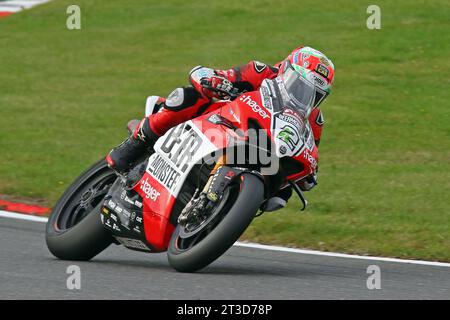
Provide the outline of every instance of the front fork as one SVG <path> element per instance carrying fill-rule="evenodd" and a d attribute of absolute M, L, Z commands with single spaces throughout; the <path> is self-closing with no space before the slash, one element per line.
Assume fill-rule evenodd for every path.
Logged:
<path fill-rule="evenodd" d="M 206 194 L 206 196 L 210 201 L 214 202 L 218 201 L 222 193 L 228 185 L 228 184 L 236 175 L 240 173 L 240 171 L 230 167 L 226 167 L 226 155 L 223 155 L 218 159 L 204 188 L 202 193 Z M 301 211 L 303 211 L 308 207 L 308 202 L 303 192 L 299 186 L 293 181 L 289 181 L 289 183 L 297 194 L 302 202 L 302 206 Z M 228 183 L 212 184 L 217 178 L 219 182 L 225 179 Z M 222 168 L 226 168 L 225 172 L 220 172 Z"/>
<path fill-rule="evenodd" d="M 209 203 L 214 205 L 221 198 L 222 192 L 228 184 L 222 183 L 218 183 L 223 187 L 220 191 L 213 182 L 217 180 L 221 170 L 225 166 L 226 162 L 226 156 L 222 155 L 217 161 L 214 167 L 211 172 L 208 180 L 201 193 L 199 195 L 199 189 L 196 190 L 193 196 L 189 202 L 185 207 L 180 214 L 178 218 L 178 223 L 183 226 L 185 226 L 191 217 L 200 215 L 204 212 L 209 205 L 207 204 Z"/>
<path fill-rule="evenodd" d="M 215 202 L 218 200 L 219 196 L 216 189 L 218 188 L 213 188 L 213 181 L 218 178 L 218 173 L 220 170 L 220 168 L 225 166 L 226 164 L 226 156 L 222 155 L 218 160 L 215 165 L 210 174 L 210 176 L 207 182 L 202 191 L 203 194 L 206 194 L 207 198 L 211 201 Z"/>

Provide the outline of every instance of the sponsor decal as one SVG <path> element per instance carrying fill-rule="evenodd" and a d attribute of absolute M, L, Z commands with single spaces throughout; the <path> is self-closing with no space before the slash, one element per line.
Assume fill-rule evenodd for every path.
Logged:
<path fill-rule="evenodd" d="M 171 193 L 177 192 L 178 188 L 185 177 L 190 167 L 197 163 L 201 163 L 203 156 L 209 154 L 218 148 L 207 138 L 193 122 L 188 121 L 173 128 L 157 141 L 155 148 L 156 152 L 151 156 L 146 171 Z"/>
<path fill-rule="evenodd" d="M 140 234 L 141 232 L 141 228 L 139 226 L 135 226 L 133 229 L 133 231 L 134 231 Z"/>
<path fill-rule="evenodd" d="M 276 91 L 274 86 L 273 81 L 269 80 L 265 79 L 267 80 L 264 80 L 264 83 L 267 83 L 270 88 L 269 89 L 272 96 L 272 97 L 276 99 L 277 98 Z"/>
<path fill-rule="evenodd" d="M 116 205 L 116 203 L 111 200 L 108 201 L 108 205 L 113 211 L 115 209 Z"/>
<path fill-rule="evenodd" d="M 134 203 L 135 206 L 139 208 L 142 208 L 142 202 L 141 202 L 137 200 L 135 200 Z"/>
<path fill-rule="evenodd" d="M 141 223 L 142 223 L 142 217 L 138 216 L 136 218 L 136 222 Z"/>
<path fill-rule="evenodd" d="M 299 120 L 295 117 L 290 115 L 285 114 L 281 114 L 276 117 L 283 121 L 293 125 L 294 126 L 300 129 L 302 126 Z"/>
<path fill-rule="evenodd" d="M 258 61 L 254 61 L 253 64 L 256 72 L 258 73 L 262 73 L 267 67 L 267 65 L 263 63 Z"/>
<path fill-rule="evenodd" d="M 180 170 L 184 174 L 188 167 L 191 160 L 195 154 L 200 148 L 202 144 L 202 139 L 198 133 L 188 124 L 182 124 L 182 125 L 175 127 L 168 136 L 161 146 L 161 149 L 176 168 Z"/>
<path fill-rule="evenodd" d="M 279 149 L 279 150 L 282 155 L 286 154 L 287 150 L 287 149 L 283 144 Z"/>
<path fill-rule="evenodd" d="M 163 185 L 170 190 L 174 190 L 181 175 L 177 170 L 160 155 L 157 155 L 149 164 L 147 170 L 159 182 Z M 147 196 L 147 192 L 143 189 L 142 182 L 141 180 L 141 188 Z M 144 189 L 150 192 L 149 198 L 151 195 L 151 190 Z M 145 180 L 147 183 L 149 181 Z"/>
<path fill-rule="evenodd" d="M 116 223 L 118 219 L 116 218 L 118 217 L 113 214 L 110 215 L 110 216 Z"/>
<path fill-rule="evenodd" d="M 330 64 L 328 60 L 328 59 L 323 56 L 322 55 L 319 59 L 324 66 L 329 66 Z"/>
<path fill-rule="evenodd" d="M 148 178 L 144 179 L 146 180 L 141 180 L 140 189 L 145 193 L 145 197 L 153 201 L 157 201 L 159 196 L 160 196 L 160 192 L 159 192 L 153 187 L 151 185 L 148 181 Z"/>
<path fill-rule="evenodd" d="M 218 198 L 218 197 L 217 193 L 213 192 L 211 192 L 207 194 L 207 198 L 211 201 L 213 202 L 217 202 Z"/>
<path fill-rule="evenodd" d="M 230 180 L 235 176 L 235 172 L 232 170 L 230 170 L 226 173 L 225 178 L 225 179 Z"/>
<path fill-rule="evenodd" d="M 241 122 L 239 118 L 233 110 L 232 108 L 229 108 L 229 113 L 233 116 L 234 120 L 236 120 L 237 123 L 240 123 Z"/>
<path fill-rule="evenodd" d="M 122 211 L 123 215 L 124 215 L 128 218 L 130 218 L 131 214 L 130 212 L 125 209 L 123 209 L 123 213 Z"/>
<path fill-rule="evenodd" d="M 263 86 L 260 87 L 260 88 L 262 100 L 263 102 L 263 106 L 268 109 L 271 110 L 273 109 L 272 104 L 272 99 L 271 99 L 269 91 L 267 87 Z"/>
<path fill-rule="evenodd" d="M 298 144 L 300 140 L 300 139 L 299 135 L 297 131 L 294 127 L 289 125 L 285 125 L 281 130 L 277 136 L 277 138 L 284 142 L 290 149 L 292 151 L 294 151 Z"/>
<path fill-rule="evenodd" d="M 309 125 L 305 134 L 306 147 L 311 151 L 312 151 L 315 145 L 314 137 L 311 129 Z"/>
<path fill-rule="evenodd" d="M 328 78 L 329 72 L 329 70 L 322 64 L 318 64 L 316 68 L 316 72 L 325 77 L 326 78 Z"/>
<path fill-rule="evenodd" d="M 211 115 L 208 119 L 208 121 L 214 124 L 216 124 L 220 123 L 222 119 L 221 118 L 218 114 L 215 114 Z"/>
<path fill-rule="evenodd" d="M 254 112 L 258 114 L 264 119 L 269 118 L 269 116 L 265 110 L 255 101 L 249 96 L 247 95 L 242 95 L 239 100 L 247 104 Z"/>
<path fill-rule="evenodd" d="M 309 162 L 312 169 L 315 169 L 317 166 L 317 162 L 315 158 L 306 150 L 305 151 L 303 154 L 304 158 Z"/>
<path fill-rule="evenodd" d="M 319 87 L 323 88 L 326 87 L 326 82 L 324 78 L 323 80 L 323 78 L 316 75 L 314 75 L 314 79 L 315 85 L 316 83 Z"/>
<path fill-rule="evenodd" d="M 289 116 L 295 118 L 300 124 L 304 122 L 303 118 L 295 111 L 291 109 L 287 108 L 288 109 L 283 110 L 283 115 Z"/>
<path fill-rule="evenodd" d="M 134 205 L 134 201 L 129 198 L 127 197 L 129 196 L 125 196 L 124 200 L 123 198 L 124 201 L 130 203 L 128 204 Z"/>

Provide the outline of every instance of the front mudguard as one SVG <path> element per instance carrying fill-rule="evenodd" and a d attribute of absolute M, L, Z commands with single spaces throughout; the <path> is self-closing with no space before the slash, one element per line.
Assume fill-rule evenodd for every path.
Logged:
<path fill-rule="evenodd" d="M 251 170 L 246 168 L 242 168 L 230 167 L 225 165 L 218 168 L 214 175 L 210 185 L 206 193 L 209 200 L 213 202 L 217 202 L 222 196 L 226 188 L 233 182 L 245 173 L 253 175 L 259 179 L 260 179 L 264 186 L 264 195 L 267 196 L 267 189 L 266 182 L 263 175 L 259 172 L 255 170 Z"/>

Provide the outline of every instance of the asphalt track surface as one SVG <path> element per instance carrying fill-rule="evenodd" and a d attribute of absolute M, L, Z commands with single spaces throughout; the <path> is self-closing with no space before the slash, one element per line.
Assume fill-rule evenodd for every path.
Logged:
<path fill-rule="evenodd" d="M 240 247 L 233 247 L 223 256 L 208 267 L 194 274 L 185 274 L 174 271 L 169 265 L 165 254 L 147 254 L 133 251 L 113 245 L 89 262 L 74 262 L 57 260 L 48 251 L 45 244 L 44 233 L 45 223 L 11 219 L 0 217 L 0 299 L 226 299 L 377 299 L 450 299 L 450 268 L 446 266 L 422 265 L 383 261 L 352 259 L 329 256 L 323 256 Z M 69 290 L 66 285 L 67 277 L 67 267 L 74 264 L 79 266 L 81 271 L 81 290 Z M 381 276 L 381 289 L 368 290 L 367 285 L 367 269 L 370 264 L 380 266 Z"/>

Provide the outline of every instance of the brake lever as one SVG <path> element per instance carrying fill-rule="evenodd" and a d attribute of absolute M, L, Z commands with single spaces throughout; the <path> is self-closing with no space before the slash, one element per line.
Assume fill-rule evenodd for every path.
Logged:
<path fill-rule="evenodd" d="M 289 181 L 289 183 L 293 188 L 295 192 L 296 192 L 300 199 L 303 205 L 301 211 L 303 211 L 307 208 L 308 202 L 305 197 L 302 190 L 300 188 L 295 182 L 291 181 Z"/>

